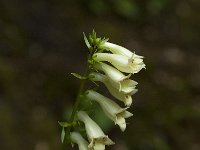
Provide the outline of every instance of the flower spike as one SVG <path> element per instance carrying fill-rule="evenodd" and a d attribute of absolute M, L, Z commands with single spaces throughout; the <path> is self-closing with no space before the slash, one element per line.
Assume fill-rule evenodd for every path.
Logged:
<path fill-rule="evenodd" d="M 67 135 L 67 143 L 69 136 L 73 145 L 73 143 L 79 144 L 78 145 L 79 150 L 105 150 L 106 145 L 110 145 L 115 144 L 107 135 L 105 135 L 100 126 L 93 120 L 90 117 L 85 111 L 77 111 L 80 109 L 84 109 L 85 103 L 92 102 L 94 101 L 98 103 L 105 114 L 105 115 L 115 123 L 116 126 L 117 124 L 123 133 L 126 128 L 126 119 L 134 115 L 127 110 L 132 104 L 132 96 L 137 92 L 136 85 L 139 83 L 129 78 L 133 75 L 138 72 L 145 67 L 143 60 L 143 56 L 136 55 L 136 54 L 124 47 L 108 42 L 108 38 L 103 38 L 97 37 L 96 33 L 93 29 L 93 31 L 87 38 L 83 32 L 83 34 L 86 46 L 89 49 L 87 58 L 87 62 L 85 71 L 84 75 L 80 75 L 76 73 L 72 73 L 72 75 L 81 80 L 80 88 L 79 88 L 77 97 L 70 117 L 69 121 L 65 122 L 58 122 L 62 127 L 61 138 L 61 142 L 65 141 L 65 135 Z M 106 87 L 112 96 L 125 104 L 124 108 L 119 105 L 111 99 L 93 90 L 86 90 L 85 83 L 89 80 L 96 84 L 99 89 L 100 86 L 95 82 L 102 82 Z M 87 136 L 87 140 L 84 139 L 79 132 L 76 132 L 77 129 L 82 131 L 83 127 L 85 129 Z M 84 126 L 79 123 L 83 122 Z"/>

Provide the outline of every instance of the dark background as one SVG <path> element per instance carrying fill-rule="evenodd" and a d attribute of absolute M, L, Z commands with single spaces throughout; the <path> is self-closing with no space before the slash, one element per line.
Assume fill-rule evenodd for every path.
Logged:
<path fill-rule="evenodd" d="M 117 126 L 111 128 L 109 121 L 102 121 L 101 115 L 97 116 L 97 122 L 103 123 L 105 131 L 117 144 L 106 148 L 113 150 L 200 150 L 200 54 L 199 50 L 200 46 L 199 39 L 200 41 L 200 0 L 92 0 L 76 0 L 72 1 L 62 0 L 1 0 L 0 3 L 0 150 L 58 150 L 62 149 L 62 145 L 60 141 L 60 135 L 61 129 L 57 121 L 66 119 L 75 98 L 79 85 L 79 81 L 70 75 L 71 72 L 83 73 L 86 61 L 87 49 L 83 41 L 82 31 L 88 34 L 94 29 L 100 37 L 109 37 L 111 42 L 127 47 L 138 54 L 145 56 L 144 61 L 147 69 L 140 72 L 132 77 L 139 83 L 138 87 L 139 91 L 134 97 L 134 101 L 131 110 L 135 116 L 128 120 L 128 126 L 125 133 L 122 133 Z"/>

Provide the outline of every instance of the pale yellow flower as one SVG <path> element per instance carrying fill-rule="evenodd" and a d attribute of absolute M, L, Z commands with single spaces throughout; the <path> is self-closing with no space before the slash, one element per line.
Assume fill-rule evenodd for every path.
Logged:
<path fill-rule="evenodd" d="M 98 81 L 104 83 L 107 88 L 112 95 L 119 100 L 123 102 L 126 106 L 130 106 L 132 103 L 132 98 L 131 96 L 137 92 L 137 89 L 134 88 L 132 92 L 128 93 L 125 93 L 121 91 L 111 84 L 107 76 L 100 73 L 92 73 L 89 75 L 91 80 L 94 81 Z"/>
<path fill-rule="evenodd" d="M 131 74 L 137 73 L 143 68 L 145 68 L 145 64 L 143 63 L 143 59 L 141 58 L 135 57 L 133 54 L 130 58 L 126 56 L 118 54 L 104 53 L 96 53 L 93 55 L 93 59 L 97 61 L 106 61 L 110 63 L 116 68 L 121 71 L 127 73 L 133 73 Z"/>
<path fill-rule="evenodd" d="M 98 102 L 100 105 L 105 114 L 113 121 L 114 121 L 115 124 L 119 125 L 120 129 L 123 131 L 125 131 L 126 127 L 126 123 L 125 118 L 128 118 L 132 116 L 133 114 L 128 111 L 127 110 L 128 107 L 124 108 L 122 108 L 116 103 L 112 100 L 92 90 L 89 90 L 85 93 L 87 93 L 86 97 L 91 100 Z"/>
<path fill-rule="evenodd" d="M 136 55 L 136 54 L 126 48 L 123 47 L 116 44 L 114 44 L 109 42 L 105 42 L 99 46 L 101 47 L 101 48 L 112 52 L 113 54 L 117 54 L 128 57 L 129 58 L 133 57 L 137 58 L 141 58 L 142 60 L 143 56 Z"/>
<path fill-rule="evenodd" d="M 77 111 L 77 116 L 79 120 L 83 122 L 85 125 L 86 132 L 88 137 L 89 142 L 90 140 L 90 145 L 89 143 L 88 148 L 91 148 L 93 150 L 103 150 L 105 149 L 105 145 L 111 145 L 115 143 L 109 138 L 104 133 L 101 129 L 88 115 L 85 111 L 79 111 L 78 113 Z"/>
<path fill-rule="evenodd" d="M 76 132 L 71 132 L 70 135 L 70 137 L 72 141 L 73 142 L 77 144 L 78 144 L 79 150 L 89 150 L 88 146 L 89 144 L 81 135 L 80 133 Z"/>
<path fill-rule="evenodd" d="M 135 89 L 136 84 L 137 86 L 137 82 L 133 80 L 129 79 L 129 78 L 131 74 L 130 74 L 127 76 L 122 73 L 118 70 L 113 67 L 101 62 L 99 63 L 95 63 L 93 67 L 98 70 L 99 70 L 103 71 L 108 78 L 109 82 L 120 91 L 127 94 L 128 93 L 130 93 L 134 91 Z"/>

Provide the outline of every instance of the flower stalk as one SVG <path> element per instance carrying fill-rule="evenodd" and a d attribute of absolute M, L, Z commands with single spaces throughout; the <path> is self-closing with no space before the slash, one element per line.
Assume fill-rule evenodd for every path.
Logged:
<path fill-rule="evenodd" d="M 74 121 L 76 113 L 77 110 L 81 99 L 81 95 L 84 93 L 84 89 L 86 81 L 85 79 L 83 80 L 81 80 L 80 86 L 78 92 L 75 102 L 75 104 L 74 104 L 72 112 L 70 117 L 69 122 L 70 123 L 72 124 Z M 89 61 L 87 61 L 86 68 L 84 75 L 84 77 L 87 77 L 89 75 L 90 65 Z M 66 140 L 70 139 L 69 138 L 70 133 L 72 125 L 71 127 L 70 125 L 67 129 L 66 134 L 68 137 L 66 138 L 65 138 L 66 143 L 67 142 Z M 87 60 L 90 60 L 92 56 L 92 55 L 91 51 L 87 57 Z"/>

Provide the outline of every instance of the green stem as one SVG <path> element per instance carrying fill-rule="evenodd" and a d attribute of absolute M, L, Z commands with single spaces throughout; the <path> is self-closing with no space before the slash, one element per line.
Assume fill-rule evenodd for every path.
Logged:
<path fill-rule="evenodd" d="M 72 113 L 70 119 L 71 124 L 74 120 L 75 116 L 75 115 L 81 99 L 80 98 L 83 92 L 86 80 L 87 79 L 83 79 L 81 82 L 77 97 L 74 105 Z M 86 70 L 84 76 L 85 77 L 87 77 L 89 72 L 89 63 L 87 62 Z M 89 55 L 87 60 L 89 60 L 91 56 Z"/>
<path fill-rule="evenodd" d="M 72 112 L 71 116 L 69 120 L 70 123 L 73 123 L 75 118 L 75 115 L 79 105 L 81 98 L 81 96 L 83 93 L 86 81 L 86 79 L 82 79 L 84 80 L 81 80 L 81 82 L 78 93 L 76 99 Z M 86 69 L 84 75 L 84 77 L 87 77 L 89 73 L 89 71 L 90 67 L 89 69 L 90 64 L 88 60 L 90 60 L 92 56 L 92 53 L 90 53 L 87 58 L 87 62 Z M 65 138 L 65 142 L 69 137 L 71 129 L 71 126 L 69 126 L 66 131 L 66 134 L 67 138 Z"/>

